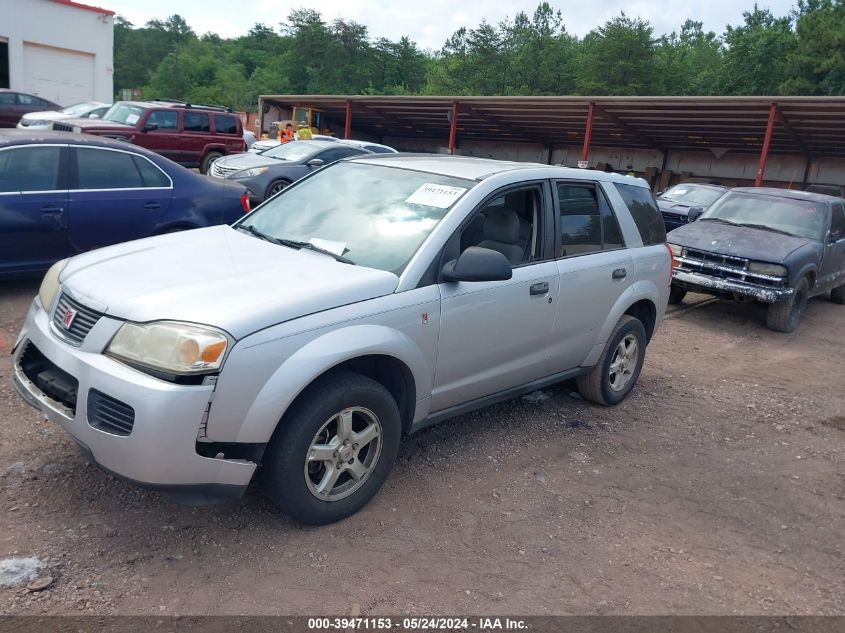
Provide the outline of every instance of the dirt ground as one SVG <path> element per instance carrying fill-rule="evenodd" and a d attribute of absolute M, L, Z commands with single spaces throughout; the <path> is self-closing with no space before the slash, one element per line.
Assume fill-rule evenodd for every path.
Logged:
<path fill-rule="evenodd" d="M 234 505 L 185 508 L 114 479 L 86 463 L 63 432 L 20 401 L 10 383 L 8 362 L 0 363 L 0 557 L 37 556 L 55 583 L 40 594 L 18 587 L 0 589 L 0 614 L 462 614 L 845 614 L 845 468 L 845 307 L 814 299 L 799 330 L 790 336 L 765 330 L 759 308 L 691 297 L 680 310 L 672 309 L 649 348 L 639 385 L 623 405 L 608 409 L 586 404 L 565 384 L 462 417 L 408 438 L 386 487 L 361 514 L 325 528 L 303 528 L 283 518 L 256 490 Z M 7 355 L 37 283 L 0 285 L 0 351 Z"/>

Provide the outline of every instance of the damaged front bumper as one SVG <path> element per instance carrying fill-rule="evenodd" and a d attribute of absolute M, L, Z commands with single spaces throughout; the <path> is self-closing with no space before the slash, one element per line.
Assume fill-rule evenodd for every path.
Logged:
<path fill-rule="evenodd" d="M 792 297 L 793 289 L 789 287 L 772 287 L 741 281 L 725 279 L 692 272 L 675 269 L 673 273 L 673 284 L 690 291 L 726 296 L 739 296 L 766 303 L 776 303 L 786 301 Z"/>

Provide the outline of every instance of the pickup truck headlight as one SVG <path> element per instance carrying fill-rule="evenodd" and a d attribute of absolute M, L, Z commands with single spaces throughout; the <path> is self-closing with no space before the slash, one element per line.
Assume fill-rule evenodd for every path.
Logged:
<path fill-rule="evenodd" d="M 125 322 L 113 337 L 106 350 L 106 354 L 134 366 L 141 366 L 167 373 L 181 375 L 190 375 L 214 372 L 220 369 L 228 349 L 232 343 L 230 337 L 222 331 L 203 326 L 186 323 L 161 321 L 143 324 Z"/>
<path fill-rule="evenodd" d="M 259 175 L 267 171 L 268 167 L 260 167 L 252 168 L 236 172 L 230 177 L 234 178 L 251 178 Z"/>
<path fill-rule="evenodd" d="M 39 297 L 42 307 L 45 311 L 49 311 L 60 285 L 59 276 L 66 266 L 69 260 L 65 259 L 57 262 L 49 268 L 42 281 L 39 291 Z"/>
<path fill-rule="evenodd" d="M 674 257 L 678 257 L 682 256 L 683 252 L 683 247 L 673 244 L 669 243 L 668 246 Z"/>
<path fill-rule="evenodd" d="M 785 277 L 788 271 L 784 265 L 761 262 L 751 262 L 748 267 L 749 272 L 779 277 Z"/>

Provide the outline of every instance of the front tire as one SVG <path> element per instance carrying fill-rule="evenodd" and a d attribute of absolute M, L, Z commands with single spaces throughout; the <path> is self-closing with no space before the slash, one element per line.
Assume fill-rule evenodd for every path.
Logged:
<path fill-rule="evenodd" d="M 635 385 L 643 365 L 647 340 L 645 329 L 641 321 L 629 315 L 623 315 L 611 334 L 599 360 L 589 373 L 576 378 L 577 389 L 585 399 L 605 406 L 617 404 L 626 398 Z"/>
<path fill-rule="evenodd" d="M 687 290 L 674 285 L 672 285 L 670 289 L 670 293 L 668 303 L 672 305 L 677 305 L 682 303 L 687 293 Z"/>
<path fill-rule="evenodd" d="M 270 184 L 266 191 L 265 196 L 265 200 L 268 200 L 282 191 L 288 187 L 291 183 L 286 180 L 276 180 Z"/>
<path fill-rule="evenodd" d="M 769 305 L 767 311 L 767 327 L 775 331 L 787 333 L 793 332 L 797 327 L 803 315 L 809 295 L 809 282 L 805 276 L 797 284 L 790 300 Z"/>
<path fill-rule="evenodd" d="M 338 521 L 355 513 L 370 501 L 384 483 L 396 458 L 401 436 L 401 421 L 398 405 L 383 385 L 360 374 L 345 371 L 332 373 L 318 380 L 301 395 L 285 415 L 272 439 L 265 455 L 265 487 L 268 495 L 284 513 L 300 522 L 311 525 L 323 525 Z"/>

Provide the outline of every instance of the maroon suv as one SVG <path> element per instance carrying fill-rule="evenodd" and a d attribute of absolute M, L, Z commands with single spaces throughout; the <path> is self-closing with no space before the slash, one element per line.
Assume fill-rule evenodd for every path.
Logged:
<path fill-rule="evenodd" d="M 116 102 L 101 119 L 68 119 L 52 123 L 54 130 L 92 134 L 130 142 L 160 154 L 187 167 L 199 167 L 202 173 L 206 173 L 212 161 L 224 155 L 245 152 L 241 119 L 228 108 L 168 100 Z"/>

